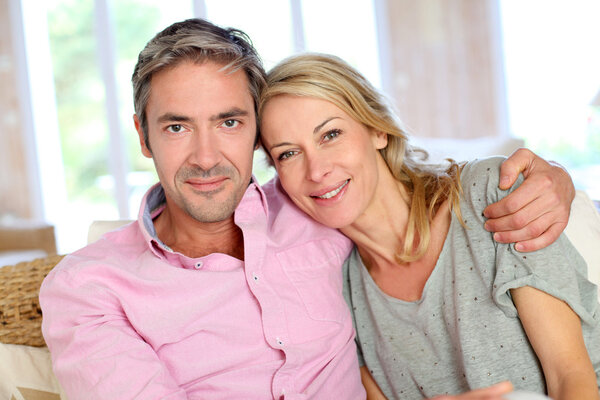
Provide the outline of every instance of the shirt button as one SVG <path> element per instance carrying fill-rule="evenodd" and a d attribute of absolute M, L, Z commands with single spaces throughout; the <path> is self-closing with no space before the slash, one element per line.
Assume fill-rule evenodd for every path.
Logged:
<path fill-rule="evenodd" d="M 253 272 L 253 280 L 257 282 L 259 281 L 259 277 L 255 274 Z"/>
<path fill-rule="evenodd" d="M 200 261 L 195 264 L 195 268 L 198 269 L 202 268 L 203 264 L 203 263 L 204 262 Z"/>
<path fill-rule="evenodd" d="M 285 345 L 284 344 L 283 341 L 282 341 L 278 338 L 276 338 L 277 343 L 281 346 Z"/>

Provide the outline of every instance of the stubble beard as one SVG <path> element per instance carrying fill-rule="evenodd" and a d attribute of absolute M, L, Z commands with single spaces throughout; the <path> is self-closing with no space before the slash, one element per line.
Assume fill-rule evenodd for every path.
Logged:
<path fill-rule="evenodd" d="M 246 189 L 235 187 L 239 173 L 233 167 L 221 166 L 217 166 L 205 171 L 200 168 L 183 168 L 178 171 L 176 175 L 176 181 L 185 187 L 185 181 L 191 178 L 208 178 L 214 176 L 226 176 L 234 187 L 229 196 L 224 199 L 217 195 L 227 188 L 222 188 L 212 192 L 195 192 L 192 197 L 183 195 L 179 193 L 181 201 L 181 206 L 184 211 L 198 222 L 209 223 L 220 222 L 230 218 L 234 213 Z"/>
<path fill-rule="evenodd" d="M 200 206 L 187 198 L 183 198 L 183 210 L 190 216 L 199 222 L 206 223 L 211 223 L 223 221 L 228 219 L 233 215 L 241 197 L 235 191 L 231 196 L 227 197 L 224 201 L 220 201 L 209 196 L 199 195 L 205 197 L 205 199 Z"/>

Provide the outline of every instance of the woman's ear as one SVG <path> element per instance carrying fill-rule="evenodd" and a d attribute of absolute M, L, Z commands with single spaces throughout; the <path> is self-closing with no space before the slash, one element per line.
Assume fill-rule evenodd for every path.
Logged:
<path fill-rule="evenodd" d="M 372 137 L 373 143 L 376 149 L 378 150 L 382 149 L 386 147 L 388 143 L 388 134 L 384 132 L 374 130 L 372 133 Z"/>

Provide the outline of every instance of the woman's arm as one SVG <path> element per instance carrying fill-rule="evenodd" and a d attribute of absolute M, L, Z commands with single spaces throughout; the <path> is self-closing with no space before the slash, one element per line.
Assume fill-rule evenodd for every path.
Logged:
<path fill-rule="evenodd" d="M 555 400 L 564 399 L 600 399 L 595 372 L 586 349 L 583 337 L 580 319 L 574 311 L 564 302 L 540 290 L 528 286 L 511 290 L 511 295 L 529 340 L 541 363 L 545 376 L 549 396 Z"/>
<path fill-rule="evenodd" d="M 362 383 L 365 388 L 367 395 L 367 400 L 387 400 L 387 399 L 377 384 L 368 370 L 366 366 L 360 367 L 360 371 Z"/>
<path fill-rule="evenodd" d="M 512 383 L 505 381 L 486 388 L 479 389 L 458 395 L 448 395 L 436 396 L 430 400 L 501 400 L 505 398 L 502 396 L 507 394 L 513 390 Z M 360 370 L 362 383 L 365 388 L 367 395 L 367 400 L 387 400 L 387 399 L 369 372 L 366 366 L 360 367 L 360 368 Z"/>

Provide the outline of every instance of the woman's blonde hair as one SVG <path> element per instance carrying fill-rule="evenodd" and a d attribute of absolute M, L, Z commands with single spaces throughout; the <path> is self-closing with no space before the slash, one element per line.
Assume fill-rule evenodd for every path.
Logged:
<path fill-rule="evenodd" d="M 407 135 L 401 123 L 382 94 L 378 91 L 356 70 L 336 56 L 314 53 L 306 53 L 287 58 L 274 67 L 267 75 L 267 87 L 261 94 L 259 105 L 259 119 L 266 103 L 274 97 L 285 94 L 289 95 L 311 97 L 325 100 L 334 104 L 363 125 L 376 131 L 388 133 L 388 143 L 386 147 L 379 150 L 394 177 L 406 187 L 411 197 L 409 218 L 404 243 L 400 246 L 396 256 L 398 262 L 411 262 L 419 259 L 426 253 L 430 240 L 430 223 L 441 203 L 448 198 L 451 207 L 460 218 L 459 199 L 461 193 L 460 178 L 460 165 L 449 159 L 446 165 L 433 165 L 424 163 L 428 156 L 425 151 L 409 145 L 407 141 Z"/>

